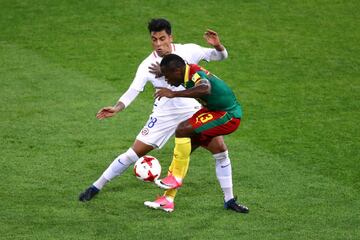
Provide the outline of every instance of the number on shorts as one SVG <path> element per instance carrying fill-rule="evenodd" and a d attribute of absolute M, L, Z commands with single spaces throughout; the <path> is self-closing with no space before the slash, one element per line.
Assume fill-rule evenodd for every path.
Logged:
<path fill-rule="evenodd" d="M 148 127 L 151 128 L 154 126 L 157 121 L 157 118 L 153 117 L 155 118 L 151 117 L 150 118 L 150 122 L 148 123 Z"/>
<path fill-rule="evenodd" d="M 201 121 L 199 122 L 205 123 L 213 119 L 213 115 L 209 113 L 204 113 L 200 115 L 196 118 L 196 122 Z"/>

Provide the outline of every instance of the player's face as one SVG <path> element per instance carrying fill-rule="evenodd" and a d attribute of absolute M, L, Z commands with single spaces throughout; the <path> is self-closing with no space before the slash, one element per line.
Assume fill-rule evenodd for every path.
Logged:
<path fill-rule="evenodd" d="M 160 57 L 162 57 L 166 55 L 171 53 L 172 47 L 171 49 L 171 44 L 173 40 L 172 37 L 172 35 L 167 34 L 165 30 L 158 32 L 151 32 L 151 36 L 152 46 L 153 48 Z"/>
<path fill-rule="evenodd" d="M 161 69 L 166 81 L 171 85 L 174 86 L 179 86 L 183 83 L 183 79 L 184 79 L 182 74 L 181 68 L 176 69 L 174 70 L 170 70 L 162 68 Z"/>

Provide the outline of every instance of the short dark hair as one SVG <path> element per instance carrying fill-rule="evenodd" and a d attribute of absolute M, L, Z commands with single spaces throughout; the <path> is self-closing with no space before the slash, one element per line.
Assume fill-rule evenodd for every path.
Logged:
<path fill-rule="evenodd" d="M 167 34 L 171 35 L 171 25 L 169 21 L 165 19 L 161 18 L 157 18 L 159 19 L 151 19 L 148 24 L 148 27 L 149 33 L 154 32 L 159 32 L 165 30 Z"/>
<path fill-rule="evenodd" d="M 175 54 L 169 54 L 164 56 L 160 64 L 161 69 L 162 68 L 169 69 L 174 69 L 182 67 L 186 65 L 185 61 L 179 56 Z"/>

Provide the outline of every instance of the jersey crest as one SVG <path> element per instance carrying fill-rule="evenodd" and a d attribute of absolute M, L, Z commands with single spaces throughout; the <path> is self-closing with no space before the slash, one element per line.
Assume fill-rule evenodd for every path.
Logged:
<path fill-rule="evenodd" d="M 197 82 L 201 80 L 201 76 L 197 73 L 196 73 L 192 76 L 191 81 L 195 83 L 193 84 L 197 84 Z"/>

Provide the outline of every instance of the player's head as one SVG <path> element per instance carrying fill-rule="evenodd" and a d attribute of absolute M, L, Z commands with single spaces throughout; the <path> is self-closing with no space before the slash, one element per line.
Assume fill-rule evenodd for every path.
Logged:
<path fill-rule="evenodd" d="M 151 19 L 148 24 L 148 29 L 150 34 L 153 32 L 157 32 L 164 31 L 169 35 L 171 35 L 171 25 L 169 21 L 165 19 L 161 18 L 157 18 L 159 19 Z"/>
<path fill-rule="evenodd" d="M 172 48 L 171 44 L 173 40 L 171 33 L 171 26 L 170 22 L 165 19 L 161 18 L 157 19 L 151 19 L 149 23 L 148 24 L 148 29 L 151 37 L 152 45 L 153 48 L 160 57 L 162 57 L 166 55 L 167 54 L 171 53 L 172 49 L 170 48 Z"/>
<path fill-rule="evenodd" d="M 160 64 L 161 71 L 165 77 L 166 80 L 170 85 L 177 86 L 181 85 L 184 81 L 184 77 L 186 64 L 184 60 L 179 56 L 175 54 L 169 54 L 165 56 L 164 56 Z"/>

